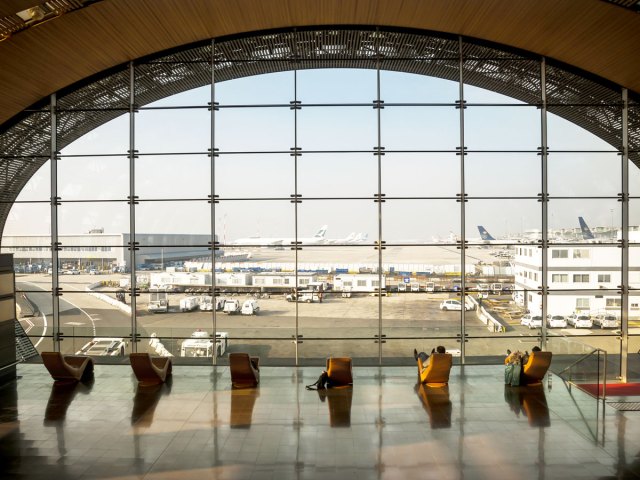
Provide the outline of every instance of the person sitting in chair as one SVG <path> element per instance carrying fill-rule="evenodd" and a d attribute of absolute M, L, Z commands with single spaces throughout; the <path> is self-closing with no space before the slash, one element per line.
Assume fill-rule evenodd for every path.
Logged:
<path fill-rule="evenodd" d="M 417 349 L 414 349 L 414 357 L 416 361 L 419 359 L 424 367 L 427 367 L 429 355 L 424 352 L 418 352 Z M 436 348 L 432 349 L 431 354 L 437 353 L 441 353 L 442 354 L 446 353 L 446 350 L 444 346 L 437 346 Z"/>

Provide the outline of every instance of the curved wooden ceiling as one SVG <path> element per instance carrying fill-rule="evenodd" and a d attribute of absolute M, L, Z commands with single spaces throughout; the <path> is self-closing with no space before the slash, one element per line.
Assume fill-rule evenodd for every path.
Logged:
<path fill-rule="evenodd" d="M 378 25 L 437 31 L 463 35 L 525 50 L 564 62 L 640 93 L 640 72 L 637 47 L 640 43 L 640 15 L 598 0 L 224 0 L 104 0 L 19 33 L 0 43 L 0 124 L 49 94 L 94 74 L 125 62 L 171 48 L 211 38 L 293 26 L 334 25 Z"/>

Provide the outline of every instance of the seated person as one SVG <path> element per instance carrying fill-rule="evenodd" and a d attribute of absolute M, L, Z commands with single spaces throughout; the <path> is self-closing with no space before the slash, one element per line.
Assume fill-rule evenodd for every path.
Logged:
<path fill-rule="evenodd" d="M 525 365 L 529 359 L 529 355 L 528 351 L 525 351 L 524 354 L 522 352 L 518 351 L 511 352 L 511 350 L 507 350 L 507 356 L 505 359 L 505 364 L 516 364 Z M 532 352 L 540 352 L 541 348 L 537 346 L 532 347 Z"/>
<path fill-rule="evenodd" d="M 414 357 L 417 362 L 419 358 L 424 368 L 428 365 L 428 361 L 429 355 L 424 352 L 420 352 L 418 353 L 417 349 L 414 349 Z M 442 353 L 442 354 L 446 353 L 446 350 L 444 346 L 437 346 L 436 348 L 432 349 L 431 354 L 438 353 Z"/>

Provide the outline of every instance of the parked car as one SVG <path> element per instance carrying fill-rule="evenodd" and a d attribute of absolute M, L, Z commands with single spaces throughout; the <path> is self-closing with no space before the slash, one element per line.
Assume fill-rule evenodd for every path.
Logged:
<path fill-rule="evenodd" d="M 461 311 L 462 309 L 462 305 L 461 301 L 452 299 L 447 299 L 449 300 L 444 300 L 440 305 L 440 309 L 444 311 L 451 310 L 456 310 Z M 472 308 L 465 304 L 465 311 L 467 311 L 472 310 L 470 309 Z"/>
<path fill-rule="evenodd" d="M 593 326 L 600 326 L 601 329 L 608 328 L 619 328 L 619 322 L 618 318 L 614 315 L 608 314 L 598 314 L 593 319 Z"/>
<path fill-rule="evenodd" d="M 532 316 L 531 314 L 526 314 L 521 318 L 520 325 L 527 326 L 528 326 L 531 320 Z"/>
<path fill-rule="evenodd" d="M 538 315 L 533 315 L 535 316 L 531 316 L 531 318 L 528 324 L 529 329 L 536 328 L 542 328 L 543 319 L 542 316 Z"/>
<path fill-rule="evenodd" d="M 561 315 L 548 315 L 547 318 L 547 327 L 550 328 L 566 328 L 567 326 L 567 321 L 565 317 Z"/>
<path fill-rule="evenodd" d="M 574 314 L 570 316 L 569 315 L 568 319 L 568 324 L 572 325 L 575 328 L 592 328 L 593 323 L 591 317 L 585 314 Z"/>

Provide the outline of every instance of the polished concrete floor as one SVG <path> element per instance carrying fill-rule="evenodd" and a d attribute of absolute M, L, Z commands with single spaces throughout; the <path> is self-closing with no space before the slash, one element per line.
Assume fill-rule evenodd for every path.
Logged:
<path fill-rule="evenodd" d="M 259 389 L 231 390 L 228 367 L 175 367 L 171 384 L 143 389 L 138 388 L 128 366 L 97 365 L 92 384 L 55 385 L 41 364 L 19 365 L 19 379 L 0 388 L 0 478 L 94 479 L 354 479 L 539 479 L 640 478 L 640 412 L 622 412 L 598 402 L 575 388 L 571 392 L 557 376 L 546 379 L 542 387 L 504 388 L 502 366 L 453 366 L 449 388 L 439 389 L 416 388 L 416 369 L 405 367 L 354 367 L 354 387 L 323 392 L 304 390 L 319 375 L 319 368 L 263 367 Z"/>

